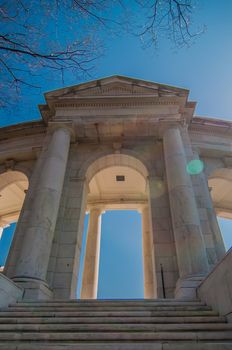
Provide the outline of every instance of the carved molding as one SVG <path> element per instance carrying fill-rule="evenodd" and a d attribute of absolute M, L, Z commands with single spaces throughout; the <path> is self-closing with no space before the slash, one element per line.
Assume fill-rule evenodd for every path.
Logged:
<path fill-rule="evenodd" d="M 87 108 L 91 107 L 96 108 L 94 107 L 101 108 L 109 108 L 114 107 L 118 108 L 133 107 L 137 107 L 141 106 L 141 107 L 145 106 L 162 105 L 178 105 L 181 103 L 178 101 L 174 100 L 158 101 L 158 98 L 157 101 L 152 101 L 144 102 L 146 101 L 136 102 L 137 101 L 124 102 L 120 101 L 116 102 L 87 102 L 89 101 L 84 102 L 80 102 L 70 103 L 71 102 L 55 103 L 54 106 L 56 108 Z"/>
<path fill-rule="evenodd" d="M 225 129 L 218 128 L 214 126 L 210 127 L 208 126 L 206 127 L 203 125 L 192 128 L 192 124 L 190 128 L 189 127 L 190 137 L 193 136 L 207 135 L 208 134 L 212 136 L 223 136 L 223 137 L 231 139 L 232 131 L 232 129 L 228 132 L 225 131 Z"/>

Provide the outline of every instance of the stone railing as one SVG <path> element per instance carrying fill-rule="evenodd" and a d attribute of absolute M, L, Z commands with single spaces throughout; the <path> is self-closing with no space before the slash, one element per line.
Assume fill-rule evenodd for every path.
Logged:
<path fill-rule="evenodd" d="M 219 312 L 219 314 L 227 317 L 228 322 L 232 322 L 232 247 L 223 258 L 214 268 L 204 280 L 202 281 L 197 290 L 197 294 L 199 298 L 207 304 L 213 307 L 214 310 Z"/>
<path fill-rule="evenodd" d="M 0 274 L 0 308 L 3 307 L 7 307 L 10 303 L 14 303 L 22 299 L 23 295 L 23 289 L 19 286 L 17 285 L 11 280 L 1 273 Z"/>

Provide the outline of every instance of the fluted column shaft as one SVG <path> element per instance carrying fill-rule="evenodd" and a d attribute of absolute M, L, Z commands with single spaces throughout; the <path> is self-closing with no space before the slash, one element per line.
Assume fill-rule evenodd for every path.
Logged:
<path fill-rule="evenodd" d="M 173 228 L 174 232 L 180 278 L 183 279 L 192 276 L 202 276 L 206 274 L 208 270 L 208 263 L 200 223 L 199 216 L 195 200 L 195 197 L 190 176 L 187 171 L 187 164 L 185 152 L 179 128 L 176 126 L 165 131 L 163 136 L 164 152 L 168 185 Z"/>
<path fill-rule="evenodd" d="M 152 252 L 153 246 L 151 238 L 150 226 L 149 209 L 147 206 L 142 209 L 142 238 L 143 256 L 143 260 L 144 282 L 144 298 L 154 298 L 154 292 L 153 273 Z"/>
<path fill-rule="evenodd" d="M 65 128 L 59 128 L 54 130 L 46 151 L 41 156 L 43 159 L 42 165 L 34 191 L 31 204 L 31 214 L 28 220 L 28 225 L 25 234 L 22 248 L 16 270 L 15 277 L 19 278 L 23 277 L 45 281 L 46 277 L 52 241 L 54 233 L 63 185 L 69 151 L 70 141 L 70 132 Z"/>
<path fill-rule="evenodd" d="M 84 299 L 97 299 L 98 280 L 99 268 L 100 250 L 101 228 L 101 210 L 98 208 L 90 208 L 89 219 L 87 236 L 86 249 L 84 263 L 84 268 L 82 281 L 81 298 Z"/>

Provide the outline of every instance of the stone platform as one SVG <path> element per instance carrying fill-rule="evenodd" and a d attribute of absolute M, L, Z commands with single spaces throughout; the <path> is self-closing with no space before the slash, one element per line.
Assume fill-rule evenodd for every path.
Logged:
<path fill-rule="evenodd" d="M 76 300 L 62 301 L 56 300 L 44 302 L 20 302 L 0 310 L 0 350 L 21 350 L 25 349 L 36 350 L 53 350 L 57 349 L 76 350 L 169 350 L 227 350 L 232 349 L 232 324 L 227 323 L 225 318 L 200 301 L 192 300 L 192 301 L 168 299 L 158 299 L 154 300 Z"/>

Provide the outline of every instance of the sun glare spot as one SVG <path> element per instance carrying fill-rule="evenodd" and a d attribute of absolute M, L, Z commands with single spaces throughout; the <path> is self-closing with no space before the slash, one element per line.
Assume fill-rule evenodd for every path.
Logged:
<path fill-rule="evenodd" d="M 189 162 L 188 163 L 186 167 L 187 172 L 191 175 L 195 175 L 199 174 L 203 171 L 204 167 L 204 163 L 200 160 L 199 159 L 195 159 Z"/>
<path fill-rule="evenodd" d="M 165 187 L 163 181 L 157 179 L 155 182 L 154 186 L 155 190 L 155 197 L 159 197 L 163 195 L 165 192 Z"/>

